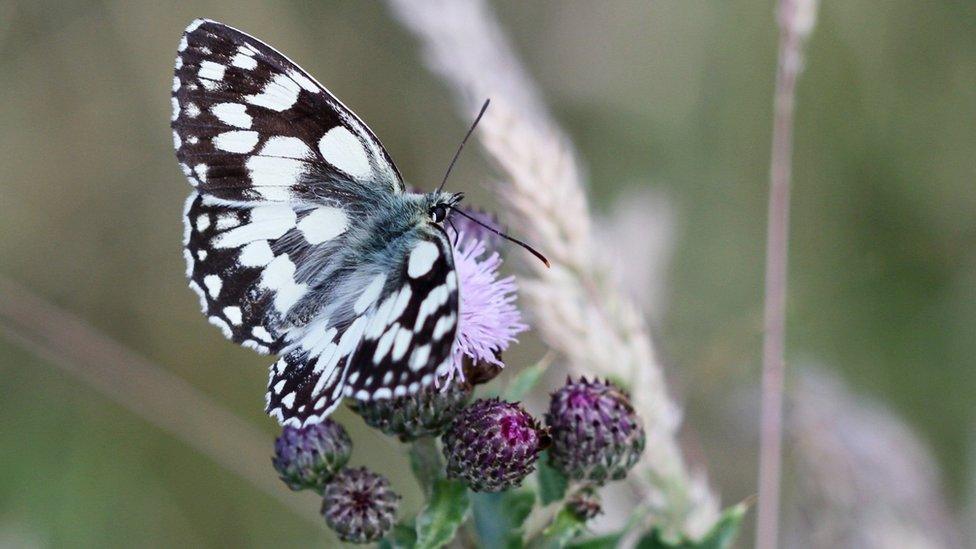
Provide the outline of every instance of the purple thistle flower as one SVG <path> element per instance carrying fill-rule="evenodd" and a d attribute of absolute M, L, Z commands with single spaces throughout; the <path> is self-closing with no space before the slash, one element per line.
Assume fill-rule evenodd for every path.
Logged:
<path fill-rule="evenodd" d="M 442 437 L 444 455 L 447 459 L 448 478 L 462 478 L 473 491 L 495 492 L 518 486 L 526 476 L 534 470 L 534 465 L 540 451 L 549 444 L 549 437 L 532 416 L 518 404 L 494 399 L 478 400 L 460 412 Z"/>
<path fill-rule="evenodd" d="M 521 314 L 515 305 L 517 287 L 514 276 L 499 279 L 498 270 L 502 262 L 499 252 L 487 249 L 495 245 L 488 232 L 469 221 L 460 218 L 459 231 L 454 242 L 454 259 L 459 281 L 460 305 L 460 316 L 454 351 L 454 372 L 461 372 L 465 355 L 475 362 L 503 366 L 497 355 L 516 340 L 516 336 L 528 328 L 522 321 Z"/>

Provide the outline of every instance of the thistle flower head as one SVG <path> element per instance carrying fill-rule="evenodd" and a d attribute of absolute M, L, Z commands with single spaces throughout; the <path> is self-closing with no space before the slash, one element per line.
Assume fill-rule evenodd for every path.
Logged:
<path fill-rule="evenodd" d="M 390 436 L 398 436 L 401 441 L 408 442 L 424 436 L 435 436 L 441 434 L 450 422 L 467 402 L 471 396 L 472 388 L 466 381 L 455 379 L 446 382 L 446 387 L 441 388 L 430 386 L 415 393 L 393 398 L 367 401 L 350 400 L 350 408 L 364 419 L 367 424 Z"/>
<path fill-rule="evenodd" d="M 497 366 L 503 366 L 497 355 L 514 342 L 517 335 L 527 329 L 515 304 L 516 285 L 514 277 L 499 278 L 498 269 L 503 261 L 497 251 L 488 251 L 491 240 L 479 240 L 476 235 L 491 234 L 486 231 L 466 233 L 460 227 L 454 243 L 454 259 L 459 281 L 460 315 L 454 352 L 454 372 L 463 372 L 463 360 L 466 355 L 475 363 L 486 363 Z M 476 224 L 468 222 L 464 226 Z"/>
<path fill-rule="evenodd" d="M 330 528 L 334 530 L 341 540 L 354 543 L 368 543 L 377 541 L 391 529 L 395 521 L 400 496 L 391 490 L 389 480 L 364 468 L 357 469 L 343 469 L 326 485 L 321 512 Z"/>
<path fill-rule="evenodd" d="M 628 395 L 611 383 L 597 380 L 591 381 L 582 376 L 577 382 L 567 378 L 567 384 L 552 395 L 546 419 L 553 441 L 549 454 L 552 465 L 572 479 L 589 481 L 600 484 L 625 477 L 629 469 L 637 462 L 644 448 L 645 438 L 643 427 L 630 402 Z"/>
<path fill-rule="evenodd" d="M 325 419 L 320 423 L 300 428 L 285 426 L 275 443 L 275 455 L 272 460 L 273 465 L 284 482 L 293 490 L 311 489 L 321 492 L 323 488 L 336 472 L 346 464 L 351 453 L 352 443 L 345 429 L 338 423 L 330 419 Z"/>
<path fill-rule="evenodd" d="M 534 470 L 534 463 L 549 438 L 531 415 L 515 403 L 506 402 L 496 399 L 478 400 L 458 414 L 448 431 L 443 435 L 444 453 L 447 459 L 448 477 L 463 479 L 473 491 L 497 492 L 519 485 L 524 478 Z"/>

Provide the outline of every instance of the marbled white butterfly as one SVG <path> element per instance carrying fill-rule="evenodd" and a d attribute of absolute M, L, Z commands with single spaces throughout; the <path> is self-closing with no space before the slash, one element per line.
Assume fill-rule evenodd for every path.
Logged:
<path fill-rule="evenodd" d="M 271 368 L 266 411 L 282 423 L 299 426 L 323 420 L 346 395 L 362 400 L 389 398 L 414 393 L 450 371 L 459 310 L 458 283 L 451 246 L 442 222 L 462 195 L 437 191 L 425 194 L 408 192 L 399 172 L 378 139 L 362 121 L 301 68 L 265 43 L 221 23 L 197 19 L 187 28 L 179 44 L 172 95 L 174 147 L 181 167 L 194 189 L 186 202 L 184 250 L 191 287 L 199 294 L 204 314 L 232 340 L 261 352 L 282 355 Z"/>

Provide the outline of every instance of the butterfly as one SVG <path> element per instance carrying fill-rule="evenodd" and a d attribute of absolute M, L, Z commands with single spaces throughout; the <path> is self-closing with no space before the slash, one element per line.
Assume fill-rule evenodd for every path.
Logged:
<path fill-rule="evenodd" d="M 300 67 L 268 45 L 232 27 L 211 20 L 196 20 L 188 26 L 178 46 L 172 97 L 172 128 L 177 160 L 193 188 L 184 208 L 184 250 L 190 287 L 199 295 L 203 312 L 230 340 L 264 353 L 280 355 L 271 367 L 265 410 L 284 425 L 302 426 L 322 421 L 346 396 L 365 401 L 414 394 L 453 369 L 452 349 L 459 320 L 459 283 L 445 221 L 463 195 L 439 190 L 423 194 L 409 192 L 389 154 L 364 122 Z"/>

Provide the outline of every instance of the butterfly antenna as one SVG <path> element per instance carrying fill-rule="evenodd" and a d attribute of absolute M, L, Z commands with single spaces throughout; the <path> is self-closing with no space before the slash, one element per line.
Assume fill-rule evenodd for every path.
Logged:
<path fill-rule="evenodd" d="M 469 215 L 460 209 L 452 208 L 453 211 L 497 235 L 522 247 L 539 259 L 549 268 L 550 264 L 546 257 L 526 243 L 508 235 L 492 227 Z"/>
<path fill-rule="evenodd" d="M 467 141 L 480 121 L 489 106 L 490 99 L 486 99 L 479 113 L 461 142 L 448 168 L 440 185 L 437 189 L 439 193 L 443 188 Z"/>

